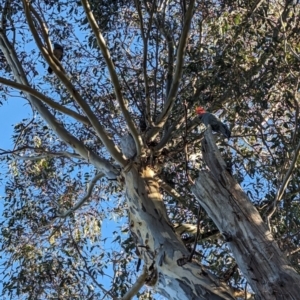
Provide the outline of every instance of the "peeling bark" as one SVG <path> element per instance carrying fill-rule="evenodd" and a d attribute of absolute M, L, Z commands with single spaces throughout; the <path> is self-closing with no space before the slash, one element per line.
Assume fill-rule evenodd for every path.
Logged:
<path fill-rule="evenodd" d="M 206 299 L 210 300 L 233 299 L 230 288 L 224 283 L 219 281 L 214 275 L 209 272 L 202 266 L 194 262 L 186 262 L 191 255 L 183 243 L 179 235 L 175 233 L 173 226 L 169 220 L 159 189 L 159 182 L 155 176 L 154 171 L 148 166 L 142 166 L 136 163 L 132 163 L 131 168 L 127 168 L 122 173 L 125 179 L 126 191 L 126 198 L 129 211 L 130 229 L 136 245 L 138 254 L 148 269 L 148 276 L 145 281 L 147 285 L 153 287 L 155 291 L 169 299 L 176 300 Z M 121 146 L 123 154 L 127 157 L 132 157 L 134 153 L 134 139 L 129 135 L 125 135 L 122 139 Z M 183 265 L 179 263 L 183 261 Z"/>
<path fill-rule="evenodd" d="M 203 157 L 210 170 L 201 172 L 192 189 L 199 202 L 225 237 L 241 270 L 256 294 L 256 299 L 280 299 L 285 300 L 292 299 L 294 300 L 299 299 L 299 289 L 300 277 L 296 272 L 289 264 L 288 260 L 284 257 L 272 235 L 256 209 L 238 184 L 226 170 L 226 165 L 212 138 L 210 127 L 205 134 L 205 138 L 202 143 L 203 149 Z"/>
<path fill-rule="evenodd" d="M 126 184 L 126 197 L 128 202 L 131 233 L 133 234 L 140 256 L 144 261 L 152 275 L 153 280 L 149 279 L 151 286 L 154 286 L 156 291 L 167 298 L 175 300 L 208 299 L 234 299 L 229 288 L 226 284 L 219 282 L 217 278 L 211 274 L 201 266 L 193 262 L 187 262 L 180 266 L 178 262 L 188 258 L 190 254 L 179 237 L 175 232 L 168 218 L 166 211 L 153 170 L 146 166 L 139 173 L 135 165 L 124 175 Z"/>

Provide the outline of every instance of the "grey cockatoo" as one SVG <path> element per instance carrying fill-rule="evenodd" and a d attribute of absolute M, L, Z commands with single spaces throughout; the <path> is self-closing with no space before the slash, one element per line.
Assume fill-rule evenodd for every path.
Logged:
<path fill-rule="evenodd" d="M 63 47 L 60 45 L 56 43 L 54 43 L 53 52 L 54 56 L 60 61 L 62 60 L 63 56 Z M 50 66 L 48 69 L 49 74 L 51 74 L 53 71 Z"/>
<path fill-rule="evenodd" d="M 231 135 L 231 133 L 228 127 L 224 124 L 214 115 L 210 113 L 205 111 L 203 107 L 197 107 L 196 109 L 196 113 L 198 114 L 200 119 L 205 126 L 206 126 L 210 125 L 213 131 L 222 133 L 225 137 L 229 139 Z"/>

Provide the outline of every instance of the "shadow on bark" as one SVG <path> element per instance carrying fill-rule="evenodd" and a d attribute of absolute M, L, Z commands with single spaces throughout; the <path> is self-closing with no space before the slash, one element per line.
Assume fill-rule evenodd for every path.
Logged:
<path fill-rule="evenodd" d="M 154 288 L 156 292 L 162 295 L 168 299 L 177 300 L 198 300 L 205 299 L 209 300 L 234 299 L 231 291 L 228 285 L 221 281 L 203 266 L 195 262 L 189 261 L 190 253 L 185 246 L 180 237 L 175 231 L 173 225 L 169 220 L 160 189 L 159 183 L 153 170 L 149 166 L 133 161 L 130 166 L 122 171 L 124 177 L 126 189 L 126 196 L 128 207 L 131 233 L 136 245 L 136 253 L 142 260 L 147 269 L 148 273 L 145 284 Z M 131 149 L 133 148 L 125 143 L 133 143 L 133 139 L 128 138 L 124 138 L 122 148 L 122 150 L 127 157 L 132 157 Z"/>
<path fill-rule="evenodd" d="M 202 143 L 203 157 L 210 171 L 201 171 L 192 189 L 192 191 L 201 205 L 212 219 L 228 243 L 239 267 L 248 281 L 256 295 L 256 299 L 280 299 L 285 300 L 292 299 L 294 300 L 299 299 L 300 290 L 299 286 L 300 280 L 300 276 L 296 272 L 289 264 L 288 260 L 284 256 L 260 215 L 247 196 L 233 177 L 226 171 L 227 165 L 223 160 L 215 142 L 209 125 Z"/>

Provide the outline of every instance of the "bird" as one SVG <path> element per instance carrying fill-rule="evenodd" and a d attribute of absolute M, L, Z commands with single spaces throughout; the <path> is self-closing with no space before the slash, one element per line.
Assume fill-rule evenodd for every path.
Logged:
<path fill-rule="evenodd" d="M 60 61 L 62 60 L 63 56 L 63 48 L 60 44 L 56 43 L 54 43 L 53 52 L 54 56 Z M 48 70 L 48 71 L 50 75 L 53 71 L 51 67 L 49 67 Z"/>
<path fill-rule="evenodd" d="M 198 114 L 200 119 L 205 126 L 206 126 L 210 125 L 213 131 L 222 133 L 225 137 L 229 139 L 231 135 L 231 133 L 228 127 L 223 123 L 214 115 L 208 112 L 202 107 L 197 107 L 196 109 L 196 113 Z"/>

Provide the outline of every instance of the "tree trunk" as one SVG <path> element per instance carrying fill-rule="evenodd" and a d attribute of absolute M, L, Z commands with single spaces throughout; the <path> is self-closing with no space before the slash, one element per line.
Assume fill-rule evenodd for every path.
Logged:
<path fill-rule="evenodd" d="M 300 299 L 300 277 L 291 266 L 280 250 L 272 235 L 256 209 L 238 184 L 226 170 L 226 165 L 222 158 L 213 140 L 210 127 L 205 134 L 205 138 L 202 143 L 203 151 L 203 157 L 210 170 L 201 172 L 192 189 L 202 207 L 203 207 L 227 240 L 238 265 L 241 270 L 256 294 L 256 299 L 280 299 L 284 300 L 293 299 Z"/>
<path fill-rule="evenodd" d="M 133 236 L 137 247 L 137 252 L 144 261 L 148 268 L 149 275 L 146 281 L 147 285 L 155 287 L 156 291 L 168 299 L 176 300 L 207 299 L 234 299 L 229 288 L 226 284 L 219 282 L 217 278 L 211 274 L 202 266 L 193 262 L 185 262 L 190 254 L 179 237 L 175 232 L 168 218 L 157 181 L 154 178 L 154 171 L 148 167 L 144 167 L 139 173 L 135 164 L 128 172 L 124 174 L 126 186 L 126 196 L 129 209 L 130 227 Z M 185 261 L 183 265 L 179 262 Z"/>

